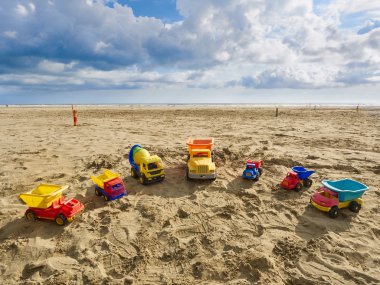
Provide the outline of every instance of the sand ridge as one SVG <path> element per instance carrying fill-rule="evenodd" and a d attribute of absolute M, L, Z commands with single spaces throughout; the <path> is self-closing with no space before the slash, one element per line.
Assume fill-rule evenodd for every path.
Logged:
<path fill-rule="evenodd" d="M 1 108 L 0 113 L 0 180 L 0 277 L 9 284 L 325 284 L 380 284 L 380 274 L 380 216 L 379 212 L 380 126 L 380 111 L 375 109 L 356 111 L 345 109 L 281 109 L 279 118 L 274 118 L 274 109 L 226 107 L 205 108 L 91 107 L 79 107 L 79 127 L 71 127 L 71 108 Z M 49 221 L 28 222 L 22 217 L 26 208 L 18 199 L 19 194 L 42 182 L 71 185 L 64 195 L 76 198 L 86 205 L 85 211 L 70 226 L 60 227 Z M 358 216 L 346 209 L 335 221 L 310 206 L 307 201 L 322 179 L 337 179 L 345 177 L 357 179 L 371 187 L 364 197 L 366 203 Z M 214 137 L 218 178 L 214 181 L 187 181 L 185 177 L 187 152 L 185 143 L 189 136 Z M 143 186 L 129 175 L 128 151 L 135 142 L 141 144 L 154 154 L 158 154 L 164 161 L 166 178 L 162 183 Z M 90 175 L 98 173 L 107 168 L 122 174 L 129 195 L 121 199 L 107 203 L 95 195 Z M 316 169 L 313 187 L 298 193 L 278 189 L 277 185 L 292 165 L 299 165 Z M 256 182 L 243 180 L 241 176 L 246 159 L 264 159 L 264 175 Z"/>

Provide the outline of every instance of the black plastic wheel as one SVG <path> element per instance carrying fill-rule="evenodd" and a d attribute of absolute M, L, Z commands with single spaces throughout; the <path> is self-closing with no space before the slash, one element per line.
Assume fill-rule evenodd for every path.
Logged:
<path fill-rule="evenodd" d="M 188 181 L 192 180 L 189 175 L 189 170 L 190 169 L 186 168 L 186 178 Z"/>
<path fill-rule="evenodd" d="M 312 185 L 313 181 L 310 179 L 306 179 L 305 182 L 305 184 L 304 184 L 306 188 L 310 188 Z"/>
<path fill-rule="evenodd" d="M 55 218 L 55 222 L 60 226 L 62 226 L 66 224 L 67 222 L 67 220 L 65 216 L 61 214 L 60 214 Z"/>
<path fill-rule="evenodd" d="M 96 187 L 95 189 L 95 195 L 98 196 L 102 196 L 102 194 Z"/>
<path fill-rule="evenodd" d="M 31 221 L 36 219 L 36 216 L 34 212 L 29 210 L 27 211 L 26 211 L 25 215 L 26 219 Z"/>
<path fill-rule="evenodd" d="M 142 185 L 146 185 L 146 179 L 144 174 L 142 174 L 139 179 L 139 180 Z"/>
<path fill-rule="evenodd" d="M 261 176 L 263 172 L 263 169 L 261 168 L 259 168 L 258 171 L 260 175 Z"/>
<path fill-rule="evenodd" d="M 133 178 L 137 178 L 138 176 L 134 168 L 132 166 L 131 171 L 131 175 Z"/>
<path fill-rule="evenodd" d="M 299 192 L 302 188 L 302 184 L 301 183 L 297 183 L 297 184 L 294 189 L 295 192 Z"/>
<path fill-rule="evenodd" d="M 333 206 L 328 213 L 328 214 L 330 218 L 334 218 L 338 217 L 339 213 L 339 208 L 337 206 Z"/>
<path fill-rule="evenodd" d="M 357 213 L 359 212 L 361 208 L 361 203 L 360 205 L 357 201 L 353 201 L 349 204 L 349 208 L 352 212 Z"/>

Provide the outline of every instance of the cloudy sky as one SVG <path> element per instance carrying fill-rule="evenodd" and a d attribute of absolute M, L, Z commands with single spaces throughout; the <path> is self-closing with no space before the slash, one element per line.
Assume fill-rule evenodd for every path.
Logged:
<path fill-rule="evenodd" d="M 372 0 L 188 0 L 0 0 L 0 104 L 23 103 L 112 103 L 166 102 L 181 103 L 187 102 L 256 103 L 380 103 L 380 1 Z"/>

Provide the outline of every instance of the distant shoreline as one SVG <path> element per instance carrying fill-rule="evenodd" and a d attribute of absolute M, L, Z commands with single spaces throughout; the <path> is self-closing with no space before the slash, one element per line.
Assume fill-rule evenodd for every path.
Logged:
<path fill-rule="evenodd" d="M 311 108 L 309 109 L 318 108 L 355 108 L 359 105 L 359 108 L 379 108 L 380 104 L 366 104 L 330 103 L 308 104 L 291 104 L 293 103 L 285 104 L 265 103 L 247 104 L 225 103 L 177 103 L 175 104 L 169 103 L 121 103 L 112 103 L 108 104 L 7 104 L 1 104 L 0 108 L 8 108 L 6 107 L 15 108 L 64 108 L 74 106 L 94 108 L 98 107 L 102 108 L 109 107 L 131 107 L 136 108 L 153 107 L 158 108 L 162 107 L 167 108 L 177 107 L 188 108 L 194 107 L 213 108 L 218 108 L 222 107 L 231 108 L 272 108 L 276 107 L 281 108 Z"/>

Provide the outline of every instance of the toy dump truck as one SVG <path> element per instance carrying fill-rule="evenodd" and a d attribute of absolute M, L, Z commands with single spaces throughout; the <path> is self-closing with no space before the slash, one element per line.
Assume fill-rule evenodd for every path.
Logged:
<path fill-rule="evenodd" d="M 98 176 L 91 176 L 91 178 L 95 184 L 95 194 L 98 196 L 103 196 L 105 201 L 110 201 L 118 199 L 125 196 L 126 192 L 123 181 L 120 177 L 120 175 L 109 170 L 104 170 L 106 171 Z"/>
<path fill-rule="evenodd" d="M 250 180 L 258 180 L 260 176 L 261 176 L 263 171 L 262 168 L 263 160 L 256 161 L 248 160 L 246 162 L 246 166 L 243 172 L 243 178 Z"/>
<path fill-rule="evenodd" d="M 313 195 L 310 200 L 311 205 L 320 210 L 327 213 L 331 218 L 335 218 L 339 215 L 340 209 L 345 208 L 349 208 L 352 212 L 357 213 L 359 212 L 363 204 L 362 196 L 364 192 L 368 190 L 367 186 L 357 181 L 350 179 L 344 179 L 335 181 L 323 180 L 322 183 L 323 187 L 320 187 Z"/>
<path fill-rule="evenodd" d="M 25 217 L 29 220 L 34 220 L 38 218 L 45 219 L 54 220 L 58 225 L 63 226 L 68 222 L 72 222 L 75 216 L 79 214 L 84 209 L 84 205 L 77 200 L 72 198 L 65 200 L 61 193 L 69 186 L 64 186 L 49 184 L 40 184 L 34 189 L 26 193 L 20 194 L 20 198 L 29 206 L 25 213 Z"/>
<path fill-rule="evenodd" d="M 305 168 L 301 166 L 293 166 L 295 167 L 291 167 L 292 171 L 288 172 L 287 175 L 281 183 L 280 186 L 285 189 L 289 190 L 293 190 L 297 192 L 301 190 L 303 187 L 308 188 L 310 188 L 312 184 L 312 180 L 309 177 L 316 171 L 312 170 L 308 170 Z"/>
<path fill-rule="evenodd" d="M 138 178 L 140 183 L 144 185 L 150 183 L 163 181 L 165 177 L 163 165 L 162 160 L 159 156 L 155 155 L 151 155 L 148 151 L 140 146 L 141 145 L 135 144 L 131 149 L 129 153 L 129 160 L 131 167 L 131 176 L 134 178 Z"/>
<path fill-rule="evenodd" d="M 214 138 L 196 139 L 189 138 L 187 142 L 188 150 L 189 153 L 188 157 L 187 168 L 187 179 L 216 179 L 217 175 L 216 172 L 216 168 L 215 164 L 213 160 L 212 147 L 214 143 Z"/>

